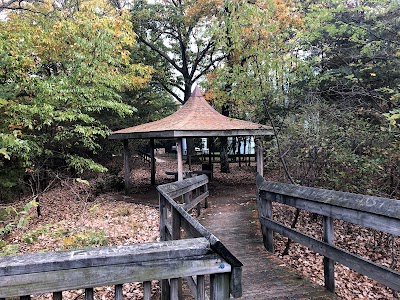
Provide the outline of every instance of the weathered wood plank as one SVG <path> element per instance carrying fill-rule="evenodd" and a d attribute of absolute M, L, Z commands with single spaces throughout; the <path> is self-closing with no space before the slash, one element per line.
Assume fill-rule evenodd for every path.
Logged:
<path fill-rule="evenodd" d="M 324 257 L 323 261 L 324 269 L 324 278 L 325 288 L 329 291 L 333 293 L 334 293 L 335 289 L 334 266 L 335 262 L 331 259 L 328 257 Z M 330 245 L 334 245 L 334 227 L 333 218 L 332 218 L 325 216 L 323 218 L 323 241 L 328 244 Z"/>
<path fill-rule="evenodd" d="M 243 264 L 221 243 L 219 239 L 210 232 L 202 225 L 195 219 L 189 214 L 168 195 L 168 193 L 163 190 L 162 186 L 158 186 L 159 191 L 165 198 L 168 202 L 181 216 L 181 223 L 185 224 L 184 226 L 193 228 L 192 232 L 196 232 L 203 237 L 205 237 L 210 243 L 210 247 L 226 261 L 233 266 L 238 266 L 239 268 Z"/>
<path fill-rule="evenodd" d="M 141 282 L 156 279 L 160 279 L 175 278 L 207 274 L 231 272 L 231 266 L 214 254 L 209 255 L 166 260 L 112 265 L 108 266 L 90 267 L 28 274 L 7 276 L 2 277 L 0 285 L 0 297 L 12 297 L 24 294 L 33 294 L 92 287 L 119 284 L 123 282 Z"/>
<path fill-rule="evenodd" d="M 229 274 L 211 274 L 210 277 L 210 299 L 213 300 L 226 300 L 230 299 L 229 287 L 230 285 Z"/>
<path fill-rule="evenodd" d="M 169 281 L 168 279 L 164 279 L 160 281 L 161 285 L 161 299 L 164 300 L 170 300 L 170 286 Z"/>
<path fill-rule="evenodd" d="M 232 269 L 230 281 L 230 289 L 232 297 L 237 298 L 238 298 L 242 297 L 243 291 L 242 282 L 242 268 L 240 267 L 232 267 Z"/>
<path fill-rule="evenodd" d="M 208 191 L 198 196 L 189 203 L 184 205 L 183 204 L 183 208 L 187 211 L 189 211 L 195 207 L 209 196 L 209 192 Z"/>
<path fill-rule="evenodd" d="M 330 203 L 316 202 L 312 200 L 296 198 L 291 196 L 281 195 L 274 194 L 274 193 L 261 190 L 260 192 L 262 198 L 272 201 L 285 204 L 293 207 L 338 219 L 340 219 L 351 223 L 356 224 L 392 234 L 400 237 L 400 219 L 377 214 L 367 211 L 361 211 L 343 207 L 331 205 Z M 400 201 L 394 200 L 389 200 L 394 204 Z M 388 205 L 386 209 L 392 209 Z M 396 210 L 396 205 L 392 208 Z M 348 201 L 352 201 L 350 198 Z"/>
<path fill-rule="evenodd" d="M 150 160 L 151 178 L 151 184 L 154 185 L 155 185 L 155 181 L 156 167 L 156 162 L 154 153 L 155 149 L 154 138 L 151 138 L 150 141 Z"/>
<path fill-rule="evenodd" d="M 197 176 L 180 181 L 175 182 L 157 186 L 157 190 L 159 191 L 161 190 L 172 198 L 176 198 L 177 197 L 185 194 L 203 185 L 208 183 L 208 177 L 205 175 L 199 175 L 201 176 Z"/>
<path fill-rule="evenodd" d="M 272 203 L 271 201 L 264 198 L 258 192 L 257 201 L 258 209 L 260 217 L 264 217 L 269 219 L 273 219 L 272 208 Z M 268 228 L 264 226 L 261 226 L 262 235 L 263 239 L 264 246 L 269 252 L 274 253 L 273 231 Z"/>
<path fill-rule="evenodd" d="M 159 227 L 160 241 L 165 241 L 167 240 L 166 236 L 166 232 L 167 210 L 166 205 L 167 201 L 163 195 L 159 194 L 159 206 L 160 222 Z"/>
<path fill-rule="evenodd" d="M 122 284 L 118 284 L 116 285 L 115 286 L 115 295 L 114 299 L 117 300 L 122 300 L 123 298 L 123 286 Z"/>
<path fill-rule="evenodd" d="M 53 300 L 62 300 L 62 292 L 54 292 L 53 295 Z"/>
<path fill-rule="evenodd" d="M 144 293 L 143 298 L 143 300 L 151 300 L 151 281 L 145 281 L 143 284 Z"/>
<path fill-rule="evenodd" d="M 259 187 L 261 190 L 301 199 L 307 199 L 314 202 L 327 204 L 344 208 L 355 210 L 362 211 L 393 218 L 400 219 L 400 202 L 393 199 L 357 194 L 345 192 L 314 188 L 283 183 L 276 182 L 262 181 L 262 179 L 257 179 L 257 182 L 260 182 Z"/>
<path fill-rule="evenodd" d="M 142 262 L 166 259 L 176 259 L 188 256 L 197 256 L 206 254 L 209 250 L 209 242 L 204 238 L 191 239 L 172 241 L 167 241 L 156 243 L 147 243 L 124 246 L 106 247 L 67 251 L 26 254 L 0 257 L 0 276 L 4 276 L 62 270 L 90 267 Z"/>
<path fill-rule="evenodd" d="M 204 300 L 206 299 L 205 290 L 205 276 L 203 275 L 199 275 L 198 277 L 197 275 L 196 285 L 197 283 L 196 296 L 196 300 Z"/>
<path fill-rule="evenodd" d="M 170 280 L 170 299 L 173 300 L 179 300 L 179 283 L 177 278 L 173 278 L 171 279 Z"/>
<path fill-rule="evenodd" d="M 173 208 L 177 210 L 181 216 L 181 227 L 191 236 L 201 236 L 206 238 L 210 243 L 210 248 L 216 253 L 223 259 L 233 267 L 241 268 L 243 264 L 220 242 L 218 238 L 211 233 L 203 226 L 189 214 L 179 205 L 171 198 L 167 191 L 171 191 L 170 190 L 167 185 L 162 186 L 158 186 L 157 188 L 159 192 Z M 233 278 L 231 282 L 235 285 L 231 287 L 232 290 L 241 291 L 242 287 L 241 277 L 241 272 L 236 272 L 231 275 L 234 276 L 240 276 L 240 277 Z M 187 179 L 184 181 L 189 181 L 192 179 Z"/>
<path fill-rule="evenodd" d="M 353 270 L 369 277 L 397 291 L 400 291 L 400 273 L 385 267 L 376 264 L 343 250 L 330 245 L 326 243 L 287 227 L 277 222 L 263 218 L 261 218 L 261 222 L 266 226 L 279 233 L 289 238 L 294 241 L 299 243 L 322 255 L 330 258 L 337 262 L 347 266 Z"/>
<path fill-rule="evenodd" d="M 94 300 L 94 292 L 93 288 L 86 288 L 85 291 L 85 300 Z"/>
<path fill-rule="evenodd" d="M 131 185 L 130 172 L 130 167 L 129 163 L 130 157 L 129 145 L 129 141 L 128 139 L 124 139 L 123 143 L 124 147 L 123 146 L 124 172 L 124 183 L 125 193 L 126 195 L 129 193 Z"/>

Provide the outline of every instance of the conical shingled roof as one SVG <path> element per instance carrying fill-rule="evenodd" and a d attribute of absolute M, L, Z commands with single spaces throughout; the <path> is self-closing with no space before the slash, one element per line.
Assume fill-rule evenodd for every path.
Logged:
<path fill-rule="evenodd" d="M 203 96 L 198 87 L 196 87 L 187 102 L 177 111 L 171 115 L 160 120 L 116 131 L 108 138 L 113 139 L 148 138 L 163 138 L 186 137 L 206 137 L 229 136 L 255 136 L 272 135 L 271 127 L 251 122 L 227 117 L 222 115 L 209 105 Z"/>

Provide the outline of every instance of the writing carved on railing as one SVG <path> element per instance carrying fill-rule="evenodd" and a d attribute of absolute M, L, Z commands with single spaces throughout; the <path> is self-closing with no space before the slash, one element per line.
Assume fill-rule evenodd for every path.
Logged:
<path fill-rule="evenodd" d="M 257 174 L 258 204 L 259 212 L 265 248 L 269 251 L 274 252 L 273 233 L 276 232 L 285 236 L 294 241 L 299 243 L 324 256 L 324 269 L 325 287 L 330 291 L 334 292 L 334 263 L 338 262 L 391 288 L 396 291 L 400 291 L 400 273 L 362 258 L 336 247 L 334 243 L 334 233 L 333 220 L 338 219 L 391 234 L 395 236 L 400 236 L 400 201 L 391 199 L 320 189 L 275 182 L 268 182 L 261 176 Z M 280 203 L 318 214 L 323 216 L 323 241 L 319 240 L 293 229 L 273 220 L 272 211 L 272 202 Z"/>

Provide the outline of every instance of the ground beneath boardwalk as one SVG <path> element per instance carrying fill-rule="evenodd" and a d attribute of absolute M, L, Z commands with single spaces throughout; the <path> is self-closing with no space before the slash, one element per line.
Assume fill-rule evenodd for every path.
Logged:
<path fill-rule="evenodd" d="M 111 245 L 122 245 L 158 241 L 158 195 L 154 186 L 150 185 L 149 164 L 134 156 L 131 163 L 132 169 L 131 177 L 133 184 L 131 196 L 126 196 L 121 192 L 108 192 L 97 195 L 92 193 L 96 182 L 91 182 L 90 186 L 71 180 L 63 180 L 53 189 L 40 196 L 41 214 L 39 218 L 33 210 L 27 227 L 16 230 L 5 238 L 10 246 L 4 252 L 12 253 L 17 252 L 21 253 L 41 251 L 65 250 L 81 247 Z M 238 206 L 253 207 L 256 198 L 255 181 L 255 162 L 250 165 L 244 164 L 239 168 L 238 164 L 231 164 L 231 174 L 220 174 L 218 165 L 214 165 L 214 177 L 210 184 L 210 202 L 213 207 L 220 208 L 221 217 L 229 213 L 234 213 Z M 371 232 L 345 224 L 337 224 L 337 242 L 346 249 L 367 257 L 367 253 L 373 253 L 375 262 L 391 266 L 391 248 L 393 244 L 389 242 L 389 237 L 381 235 L 371 240 Z M 342 266 L 337 266 L 337 294 L 343 299 L 394 299 L 390 290 Z M 280 257 L 285 243 L 285 238 L 277 236 L 276 241 L 277 252 L 275 258 L 282 264 L 291 268 L 300 275 L 309 277 L 318 284 L 323 284 L 322 258 L 303 247 L 293 243 L 289 256 Z M 164 156 L 157 159 L 157 185 L 173 181 L 173 177 L 164 173 L 176 169 L 176 163 L 173 156 Z M 321 231 L 321 220 L 314 220 L 312 216 L 302 213 L 298 228 L 309 234 L 319 236 Z M 141 284 L 124 284 L 124 295 L 126 299 L 142 299 L 142 291 Z M 284 223 L 289 225 L 294 211 L 277 205 L 274 209 L 274 217 Z M 113 299 L 113 287 L 96 288 L 96 299 Z M 84 299 L 84 291 L 63 292 L 63 299 Z M 158 299 L 158 284 L 153 282 L 152 290 L 154 299 Z M 39 295 L 32 299 L 50 299 L 50 295 Z M 256 219 L 251 219 L 252 226 L 258 227 Z M 22 207 L 26 199 L 14 205 Z M 201 165 L 194 165 L 192 169 L 201 169 Z M 395 240 L 395 249 L 399 249 L 397 240 Z M 274 179 L 270 172 L 266 178 Z M 207 217 L 207 211 L 203 211 L 203 217 Z M 271 255 L 258 248 L 265 255 Z M 123 162 L 116 163 L 122 167 Z M 190 169 L 185 165 L 185 171 Z"/>

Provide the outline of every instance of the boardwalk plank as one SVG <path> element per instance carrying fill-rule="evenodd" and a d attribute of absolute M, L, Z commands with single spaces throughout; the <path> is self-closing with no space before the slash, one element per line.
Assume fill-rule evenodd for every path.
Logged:
<path fill-rule="evenodd" d="M 313 283 L 308 279 L 299 276 L 294 272 L 283 266 L 283 262 L 279 260 L 276 256 L 266 251 L 264 247 L 259 224 L 255 196 L 249 196 L 233 203 L 218 203 L 211 198 L 211 207 L 201 216 L 200 221 L 203 225 L 219 238 L 223 243 L 243 264 L 243 295 L 241 299 L 251 300 L 272 299 L 337 299 L 334 295 L 328 292 L 322 287 Z"/>

